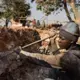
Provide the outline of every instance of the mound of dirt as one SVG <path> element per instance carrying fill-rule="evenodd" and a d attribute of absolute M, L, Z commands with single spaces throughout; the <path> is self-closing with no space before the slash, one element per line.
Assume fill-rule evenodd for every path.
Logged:
<path fill-rule="evenodd" d="M 0 28 L 0 80 L 44 80 L 45 78 L 52 77 L 53 74 L 50 74 L 50 73 L 52 70 L 52 68 L 48 68 L 41 66 L 39 66 L 36 62 L 37 60 L 38 62 L 38 60 L 30 58 L 31 57 L 25 57 L 24 55 L 20 55 L 20 56 L 11 50 L 14 50 L 12 49 L 18 46 L 23 46 L 25 45 L 33 42 L 40 39 L 39 34 L 36 30 L 29 29 L 23 28 L 17 28 L 19 29 L 13 28 L 15 29 L 7 28 Z M 38 48 L 40 47 L 40 43 L 39 43 L 37 44 L 36 44 L 25 49 L 26 51 L 33 52 L 39 52 Z"/>
<path fill-rule="evenodd" d="M 38 40 L 40 40 L 40 38 L 39 33 L 35 30 L 23 28 L 18 29 L 20 28 L 16 29 L 15 27 L 14 29 L 10 28 L 6 28 L 2 27 L 4 28 L 0 28 L 0 51 L 5 51 L 10 50 L 18 46 L 22 46 L 21 47 L 28 44 Z M 37 44 L 36 44 L 26 48 L 27 51 L 32 52 L 38 52 L 38 48 L 40 47 L 40 43 L 39 43 Z"/>

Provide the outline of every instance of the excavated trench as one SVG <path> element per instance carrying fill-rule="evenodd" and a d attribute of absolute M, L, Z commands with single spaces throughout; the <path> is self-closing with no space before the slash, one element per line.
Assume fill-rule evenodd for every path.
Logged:
<path fill-rule="evenodd" d="M 20 55 L 20 56 L 13 51 L 13 49 L 19 46 L 23 46 L 27 44 L 31 43 L 35 41 L 40 40 L 40 38 L 39 33 L 35 30 L 23 28 L 16 29 L 6 28 L 0 28 L 0 80 L 44 80 L 46 78 L 53 78 L 53 75 L 52 68 L 47 67 L 38 65 L 39 61 L 35 59 L 29 57 L 23 56 L 25 55 Z M 39 48 L 41 45 L 41 43 L 37 43 L 37 44 L 31 46 L 24 49 L 25 50 L 29 52 L 33 52 L 32 53 L 38 52 L 39 54 Z"/>

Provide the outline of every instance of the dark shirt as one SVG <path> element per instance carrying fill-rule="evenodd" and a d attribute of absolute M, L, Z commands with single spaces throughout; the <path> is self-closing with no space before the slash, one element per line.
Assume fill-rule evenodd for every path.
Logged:
<path fill-rule="evenodd" d="M 62 69 L 63 67 L 64 72 L 65 70 L 66 76 L 67 74 L 70 79 L 71 80 L 80 80 L 80 45 L 75 44 L 73 45 L 69 48 L 67 53 L 61 58 L 61 64 L 60 62 Z"/>

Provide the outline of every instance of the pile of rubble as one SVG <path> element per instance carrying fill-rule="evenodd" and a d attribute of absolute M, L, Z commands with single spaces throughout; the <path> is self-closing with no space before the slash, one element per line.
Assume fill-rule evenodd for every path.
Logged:
<path fill-rule="evenodd" d="M 40 39 L 40 37 L 39 33 L 35 30 L 23 28 L 14 28 L 16 29 L 8 28 L 0 28 L 0 80 L 44 80 L 45 78 L 52 77 L 52 74 L 48 74 L 50 73 L 51 70 L 52 72 L 52 68 L 48 68 L 39 66 L 36 62 L 38 60 L 34 59 L 33 59 L 29 57 L 25 57 L 24 55 L 20 55 L 20 56 L 14 52 L 13 51 L 14 48 L 18 46 L 23 46 L 25 45 L 33 42 Z M 25 50 L 29 52 L 39 52 L 39 50 L 38 50 L 41 45 L 40 43 L 33 45 L 24 49 Z"/>

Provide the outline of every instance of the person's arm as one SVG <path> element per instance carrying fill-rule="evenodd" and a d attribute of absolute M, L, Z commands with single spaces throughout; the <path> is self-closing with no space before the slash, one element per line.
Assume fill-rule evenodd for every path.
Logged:
<path fill-rule="evenodd" d="M 61 57 L 65 54 L 63 53 L 55 55 L 48 55 L 36 53 L 31 54 L 31 53 L 23 51 L 22 49 L 20 53 L 25 55 L 26 56 L 27 56 L 41 60 L 42 60 L 48 63 L 53 67 L 60 67 L 60 61 Z"/>

